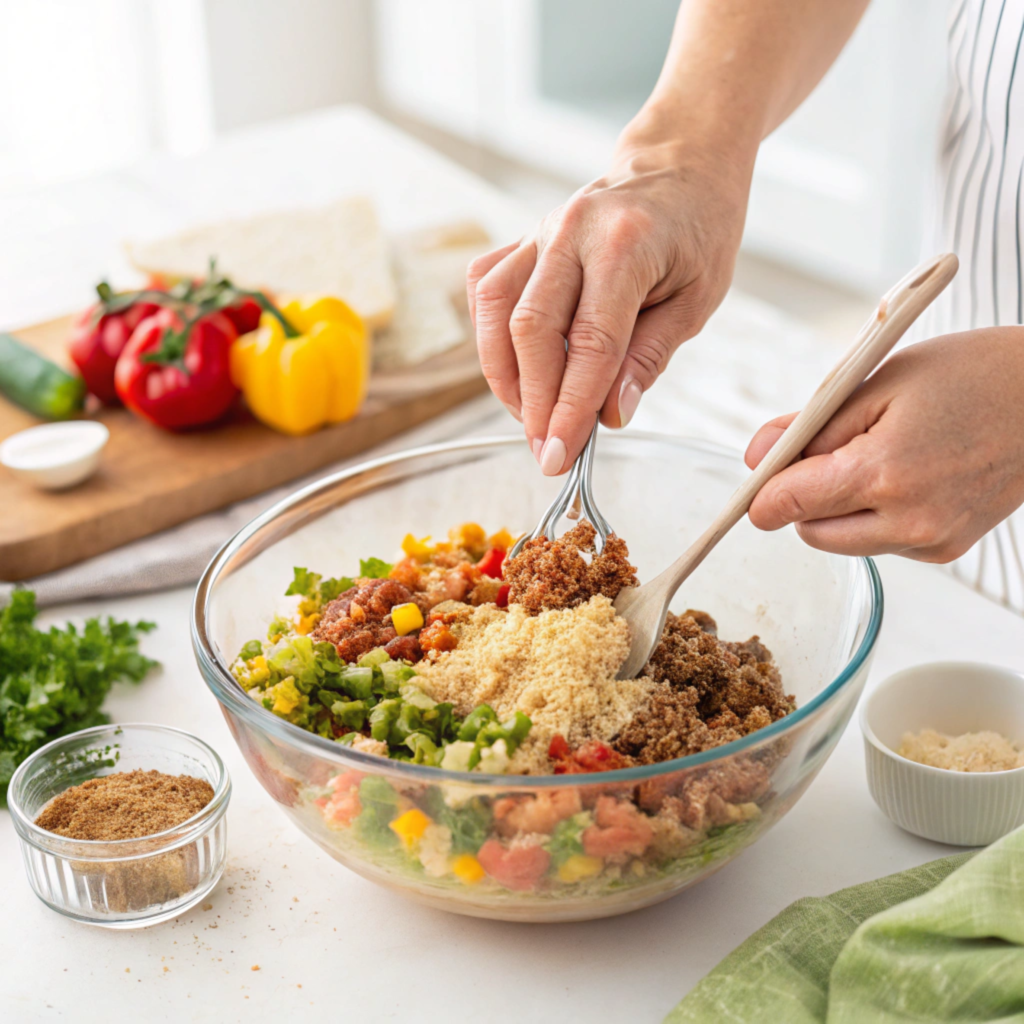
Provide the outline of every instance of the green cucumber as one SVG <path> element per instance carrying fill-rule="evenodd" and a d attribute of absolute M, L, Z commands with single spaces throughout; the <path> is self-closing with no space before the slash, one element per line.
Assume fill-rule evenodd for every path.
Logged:
<path fill-rule="evenodd" d="M 84 380 L 70 374 L 9 334 L 0 333 L 0 393 L 29 412 L 42 418 L 57 420 L 69 418 L 83 409 L 86 391 Z"/>

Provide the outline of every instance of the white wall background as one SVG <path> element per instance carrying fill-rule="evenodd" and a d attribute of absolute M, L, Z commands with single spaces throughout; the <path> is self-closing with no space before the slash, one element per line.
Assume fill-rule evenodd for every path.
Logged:
<path fill-rule="evenodd" d="M 581 184 L 602 172 L 618 132 L 639 105 L 657 76 L 678 0 L 251 0 L 0 0 L 0 189 L 22 188 L 124 165 L 152 153 L 183 155 L 202 149 L 222 132 L 342 102 L 364 102 L 436 125 L 468 142 Z M 940 0 L 875 0 L 853 40 L 813 97 L 761 150 L 748 219 L 745 248 L 868 292 L 886 284 L 918 256 L 944 84 L 946 4 Z"/>

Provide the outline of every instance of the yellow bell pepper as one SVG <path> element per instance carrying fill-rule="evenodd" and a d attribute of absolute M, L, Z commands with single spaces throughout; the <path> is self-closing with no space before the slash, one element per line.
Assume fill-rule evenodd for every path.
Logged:
<path fill-rule="evenodd" d="M 280 309 L 284 322 L 269 310 L 262 314 L 259 329 L 238 339 L 231 349 L 231 375 L 256 417 L 273 428 L 292 435 L 306 434 L 324 425 L 348 420 L 355 416 L 365 398 L 369 376 L 370 348 L 366 328 L 359 316 L 339 298 L 323 297 L 314 299 L 290 301 Z"/>
<path fill-rule="evenodd" d="M 429 543 L 431 539 L 430 534 L 418 540 L 412 533 L 407 533 L 402 542 L 402 549 L 404 554 L 417 560 L 424 561 L 432 555 L 436 551 L 436 546 Z"/>
<path fill-rule="evenodd" d="M 476 857 L 470 854 L 462 854 L 454 859 L 450 868 L 454 875 L 467 885 L 475 885 L 483 879 L 486 873 Z"/>
<path fill-rule="evenodd" d="M 424 833 L 432 820 L 417 808 L 412 808 L 390 822 L 389 826 L 407 848 L 410 848 L 423 837 Z"/>
<path fill-rule="evenodd" d="M 423 614 L 418 606 L 412 602 L 408 602 L 393 607 L 391 611 L 392 623 L 398 635 L 403 636 L 421 628 L 424 624 Z"/>
<path fill-rule="evenodd" d="M 584 854 L 572 854 L 558 869 L 558 877 L 562 882 L 570 884 L 594 877 L 600 873 L 603 868 L 603 862 L 601 858 Z"/>

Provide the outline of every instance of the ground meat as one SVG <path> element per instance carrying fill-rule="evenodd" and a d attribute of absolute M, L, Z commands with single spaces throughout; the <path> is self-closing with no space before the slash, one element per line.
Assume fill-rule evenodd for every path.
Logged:
<path fill-rule="evenodd" d="M 583 521 L 554 542 L 543 538 L 527 541 L 519 555 L 504 564 L 504 582 L 509 585 L 509 603 L 522 605 L 533 615 L 545 610 L 574 607 L 585 603 L 599 593 L 613 600 L 623 588 L 638 585 L 635 567 L 628 562 L 628 550 L 624 541 L 613 534 L 608 537 L 600 554 L 595 553 L 595 529 L 589 522 Z M 584 553 L 593 554 L 589 562 L 583 557 Z"/>
<path fill-rule="evenodd" d="M 391 609 L 396 605 L 411 602 L 413 595 L 404 584 L 392 579 L 364 579 L 325 606 L 320 622 L 310 635 L 314 642 L 328 642 L 334 644 L 342 661 L 352 662 L 377 647 L 389 645 L 396 640 L 415 642 L 415 638 L 398 637 L 391 621 Z M 404 654 L 391 656 L 418 660 L 420 653 L 416 642 L 414 658 Z M 401 646 L 411 652 L 413 647 L 407 643 Z"/>
<path fill-rule="evenodd" d="M 715 621 L 704 613 L 689 611 L 679 616 L 669 614 L 663 637 L 644 673 L 659 683 L 646 703 L 615 739 L 615 749 L 643 764 L 657 763 L 711 749 L 750 734 L 789 713 L 795 706 L 794 698 L 785 694 L 770 652 L 755 637 L 743 643 L 727 643 L 717 639 Z"/>
<path fill-rule="evenodd" d="M 769 763 L 757 755 L 735 757 L 720 765 L 690 772 L 651 779 L 636 788 L 636 802 L 646 813 L 666 816 L 688 828 L 700 830 L 712 825 L 730 823 L 756 815 L 756 802 L 768 792 L 771 784 Z"/>
<path fill-rule="evenodd" d="M 423 652 L 417 635 L 408 635 L 400 636 L 396 636 L 384 645 L 384 650 L 392 659 L 416 662 L 421 659 Z"/>

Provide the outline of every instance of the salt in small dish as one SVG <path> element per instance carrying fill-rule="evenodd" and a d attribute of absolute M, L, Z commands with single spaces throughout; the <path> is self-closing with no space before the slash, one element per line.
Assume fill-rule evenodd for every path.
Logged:
<path fill-rule="evenodd" d="M 998 732 L 1020 748 L 1024 743 L 1024 674 L 1009 669 L 972 662 L 939 662 L 915 666 L 886 678 L 862 701 L 860 713 L 869 790 L 878 807 L 901 828 L 928 839 L 953 845 L 986 846 L 1024 823 L 1024 768 L 992 772 L 948 770 L 914 762 L 897 753 L 905 734 L 928 728 L 953 736 L 984 731 Z"/>
<path fill-rule="evenodd" d="M 13 474 L 43 490 L 62 490 L 79 484 L 92 475 L 98 467 L 102 450 L 109 440 L 109 431 L 103 424 L 95 421 L 82 420 L 48 424 L 26 429 L 7 438 L 0 446 L 0 463 Z"/>

